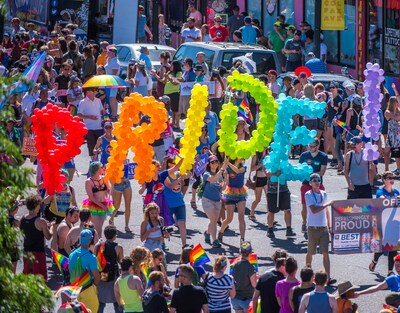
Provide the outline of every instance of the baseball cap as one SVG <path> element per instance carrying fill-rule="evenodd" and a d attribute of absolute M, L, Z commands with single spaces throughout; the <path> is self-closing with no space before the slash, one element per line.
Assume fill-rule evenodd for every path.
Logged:
<path fill-rule="evenodd" d="M 312 173 L 310 176 L 310 181 L 313 179 L 320 179 L 320 175 L 317 173 Z"/>
<path fill-rule="evenodd" d="M 10 33 L 8 32 L 4 32 L 3 36 L 5 36 L 10 37 Z"/>
<path fill-rule="evenodd" d="M 307 55 L 307 56 L 309 59 L 314 58 L 315 58 L 315 54 L 313 52 L 309 52 Z"/>
<path fill-rule="evenodd" d="M 109 46 L 109 42 L 107 41 L 102 41 L 101 43 L 100 41 L 100 46 L 102 47 L 106 47 Z"/>
<path fill-rule="evenodd" d="M 241 252 L 252 251 L 252 247 L 250 242 L 248 241 L 243 241 L 240 246 L 240 250 Z"/>
<path fill-rule="evenodd" d="M 358 144 L 362 143 L 362 140 L 360 136 L 353 136 L 355 137 L 351 138 L 350 143 L 356 145 L 354 144 Z"/>
<path fill-rule="evenodd" d="M 351 90 L 355 90 L 355 85 L 349 81 L 347 83 L 346 81 L 343 85 L 343 87 L 348 89 Z"/>
<path fill-rule="evenodd" d="M 276 21 L 274 24 L 274 27 L 276 25 L 277 26 L 281 26 L 281 22 L 280 21 Z"/>
<path fill-rule="evenodd" d="M 287 30 L 296 30 L 296 27 L 293 25 L 288 25 L 288 26 L 284 28 Z"/>
<path fill-rule="evenodd" d="M 352 99 L 353 104 L 357 105 L 361 105 L 362 103 L 362 99 L 359 95 L 355 95 Z"/>
<path fill-rule="evenodd" d="M 141 52 L 139 53 L 142 53 L 147 50 L 149 49 L 145 46 L 141 46 L 139 51 Z"/>
<path fill-rule="evenodd" d="M 208 162 L 217 161 L 218 161 L 218 160 L 217 156 L 213 154 L 213 155 L 210 156 L 208 160 Z"/>
<path fill-rule="evenodd" d="M 277 72 L 274 70 L 269 70 L 268 73 L 269 75 L 273 75 L 277 76 Z"/>
<path fill-rule="evenodd" d="M 107 50 L 112 52 L 117 53 L 117 51 L 116 47 L 108 47 Z"/>
<path fill-rule="evenodd" d="M 87 307 L 83 303 L 78 301 L 79 300 L 75 300 L 75 301 L 62 304 L 58 310 L 57 309 L 57 313 L 78 313 L 82 312 L 83 313 L 87 313 L 88 311 Z"/>
<path fill-rule="evenodd" d="M 196 56 L 202 55 L 205 56 L 205 52 L 201 51 L 200 51 L 196 53 Z"/>
<path fill-rule="evenodd" d="M 83 229 L 80 234 L 80 244 L 86 245 L 90 244 L 91 241 L 93 237 L 92 233 L 93 232 L 88 229 Z"/>
<path fill-rule="evenodd" d="M 249 16 L 247 16 L 244 18 L 244 22 L 247 23 L 251 23 L 252 22 L 252 18 Z"/>
<path fill-rule="evenodd" d="M 400 254 L 398 254 L 394 257 L 394 261 L 396 262 L 400 262 Z"/>
<path fill-rule="evenodd" d="M 166 95 L 161 96 L 163 97 L 159 97 L 159 100 L 164 103 L 170 103 L 171 101 L 170 97 Z"/>
<path fill-rule="evenodd" d="M 338 88 L 339 86 L 337 82 L 333 81 L 331 82 L 329 87 L 334 87 Z"/>
<path fill-rule="evenodd" d="M 52 31 L 49 36 L 50 37 L 57 37 L 58 35 L 57 31 Z"/>
<path fill-rule="evenodd" d="M 105 123 L 104 121 L 103 128 L 105 128 L 107 126 L 111 126 L 112 128 L 112 122 L 110 121 L 106 121 Z"/>
<path fill-rule="evenodd" d="M 140 60 L 135 64 L 140 67 L 145 67 L 145 61 L 144 60 Z"/>
<path fill-rule="evenodd" d="M 214 20 L 219 19 L 217 20 L 222 20 L 222 17 L 220 15 L 216 15 L 214 18 Z"/>

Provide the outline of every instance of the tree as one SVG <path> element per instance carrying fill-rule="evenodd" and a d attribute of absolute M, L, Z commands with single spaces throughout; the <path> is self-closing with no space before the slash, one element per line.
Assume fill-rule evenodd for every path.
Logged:
<path fill-rule="evenodd" d="M 33 174 L 32 170 L 22 166 L 24 160 L 19 149 L 6 135 L 5 129 L 1 124 L 0 129 L 0 231 L 0 312 L 18 312 L 22 313 L 39 312 L 52 309 L 54 305 L 52 298 L 52 292 L 46 285 L 42 277 L 37 275 L 14 274 L 12 270 L 11 253 L 16 251 L 18 244 L 18 237 L 21 235 L 19 230 L 9 226 L 7 209 L 13 207 L 16 199 L 16 195 L 23 195 L 27 189 L 34 186 L 31 181 Z M 10 87 L 17 79 L 10 79 L 0 78 L 0 102 L 7 98 L 10 93 Z M 0 109 L 0 124 L 14 118 L 14 114 L 7 105 L 2 109 Z M 0 0 L 0 7 L 4 0 Z"/>

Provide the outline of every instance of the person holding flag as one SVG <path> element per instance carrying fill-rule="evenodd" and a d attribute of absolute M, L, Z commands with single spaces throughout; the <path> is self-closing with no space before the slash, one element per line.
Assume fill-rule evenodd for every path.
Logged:
<path fill-rule="evenodd" d="M 72 285 L 77 285 L 83 287 L 78 297 L 78 301 L 82 302 L 93 312 L 98 312 L 99 306 L 99 302 L 97 294 L 97 286 L 100 281 L 100 275 L 96 256 L 89 251 L 89 246 L 93 237 L 92 232 L 88 229 L 83 229 L 80 234 L 80 247 L 75 250 L 70 254 L 69 261 L 70 281 Z"/>

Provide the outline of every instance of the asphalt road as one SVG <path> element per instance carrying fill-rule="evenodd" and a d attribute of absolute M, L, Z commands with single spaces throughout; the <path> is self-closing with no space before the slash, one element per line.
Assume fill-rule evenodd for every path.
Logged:
<path fill-rule="evenodd" d="M 292 194 L 291 200 L 292 206 L 292 226 L 298 237 L 287 239 L 285 235 L 285 226 L 282 213 L 276 214 L 277 228 L 274 239 L 269 239 L 266 235 L 266 200 L 264 196 L 256 211 L 257 221 L 251 221 L 246 218 L 246 239 L 251 241 L 254 251 L 258 256 L 260 274 L 273 265 L 270 257 L 276 248 L 284 248 L 297 259 L 300 268 L 304 267 L 307 242 L 301 231 L 301 219 L 300 182 L 289 182 L 289 187 Z M 377 265 L 375 274 L 368 271 L 368 265 L 372 259 L 372 254 L 335 255 L 331 253 L 331 276 L 339 282 L 348 280 L 364 289 L 382 281 L 387 272 L 387 257 L 382 257 Z M 229 258 L 238 256 L 239 236 L 239 231 L 236 213 L 229 230 L 225 232 L 222 248 L 216 249 L 205 243 L 203 233 L 207 226 L 208 221 L 202 209 L 200 200 L 196 211 L 190 207 L 190 199 L 191 195 L 188 191 L 185 198 L 187 215 L 188 243 L 196 244 L 200 242 L 207 252 L 211 259 L 218 254 L 226 254 Z M 124 218 L 123 214 L 124 202 L 114 221 L 119 231 L 117 241 L 123 246 L 125 255 L 129 254 L 133 247 L 141 245 L 139 229 L 142 218 L 142 198 L 138 193 L 139 186 L 136 181 L 131 181 L 133 190 L 133 198 L 131 208 L 132 213 L 129 226 L 134 233 L 130 234 L 124 232 Z M 328 168 L 323 181 L 330 200 L 340 200 L 346 198 L 346 182 L 344 176 L 337 176 L 335 169 Z M 168 274 L 172 282 L 174 272 L 177 266 L 181 248 L 179 233 L 176 228 L 167 244 L 169 251 L 166 257 Z M 363 296 L 356 300 L 359 306 L 359 312 L 375 313 L 381 310 L 387 290 L 367 296 Z M 85 175 L 75 175 L 72 184 L 76 191 L 78 204 L 86 197 L 84 187 Z M 78 171 L 83 173 L 87 172 L 89 161 L 86 145 L 83 145 L 81 154 L 75 160 Z M 56 266 L 51 266 L 49 258 L 49 285 L 55 291 L 61 284 L 61 279 Z M 323 269 L 321 255 L 316 255 L 313 260 L 313 270 Z M 254 193 L 250 190 L 247 204 L 249 208 L 254 198 Z M 113 312 L 111 305 L 107 305 L 106 312 Z M 336 290 L 336 285 L 327 289 L 332 293 Z M 379 163 L 379 171 L 383 172 L 383 165 Z M 399 188 L 399 181 L 395 181 L 395 187 Z M 22 209 L 19 213 L 20 217 L 26 211 Z M 32 166 L 28 160 L 26 166 Z M 297 158 L 292 162 L 298 162 Z M 394 165 L 390 165 L 392 170 Z"/>

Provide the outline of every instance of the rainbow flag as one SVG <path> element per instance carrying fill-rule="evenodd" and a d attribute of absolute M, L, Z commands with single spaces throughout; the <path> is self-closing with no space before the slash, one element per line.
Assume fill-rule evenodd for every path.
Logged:
<path fill-rule="evenodd" d="M 166 299 L 167 306 L 170 307 L 171 303 L 171 299 Z"/>
<path fill-rule="evenodd" d="M 200 266 L 210 262 L 210 260 L 205 251 L 202 247 L 201 244 L 197 244 L 192 250 L 190 253 L 189 260 L 190 258 L 190 264 L 193 266 Z"/>
<path fill-rule="evenodd" d="M 58 298 L 60 294 L 66 294 L 70 299 L 74 299 L 77 298 L 82 288 L 81 286 L 75 286 L 69 285 L 67 286 L 63 286 L 58 289 L 55 293 L 54 295 L 57 299 Z"/>
<path fill-rule="evenodd" d="M 91 281 L 91 277 L 88 271 L 89 270 L 85 270 L 70 286 L 74 286 L 81 287 L 88 285 Z"/>
<path fill-rule="evenodd" d="M 68 267 L 68 265 L 69 259 L 63 255 L 53 250 L 51 250 L 52 256 L 57 266 L 62 274 L 63 274 L 63 270 L 64 272 Z"/>
<path fill-rule="evenodd" d="M 100 272 L 104 271 L 104 269 L 106 265 L 107 262 L 105 257 L 104 254 L 104 248 L 105 242 L 102 242 L 99 247 L 98 251 L 97 252 L 97 259 L 98 267 Z"/>
<path fill-rule="evenodd" d="M 141 269 L 145 276 L 146 280 L 146 284 L 147 286 L 151 286 L 150 279 L 149 281 L 150 270 L 148 266 L 144 264 L 142 264 L 141 267 Z"/>
<path fill-rule="evenodd" d="M 346 123 L 336 119 L 334 119 L 333 122 L 334 122 L 340 127 L 347 131 L 351 130 L 350 129 L 350 128 Z"/>
<path fill-rule="evenodd" d="M 251 112 L 247 101 L 245 100 L 247 99 L 243 99 L 243 100 L 239 106 L 238 115 L 239 116 L 243 117 L 246 121 L 247 123 L 252 124 L 253 122 L 253 117 Z"/>
<path fill-rule="evenodd" d="M 259 297 L 258 302 L 257 311 L 255 312 L 253 312 L 253 301 L 251 301 L 249 306 L 248 311 L 247 313 L 261 313 L 261 302 Z"/>
<path fill-rule="evenodd" d="M 253 253 L 249 256 L 248 260 L 254 267 L 256 272 L 258 272 L 258 270 L 257 255 Z M 236 258 L 235 259 L 229 260 L 230 266 L 230 274 L 232 275 L 234 265 L 240 261 L 242 257 L 240 256 Z"/>

